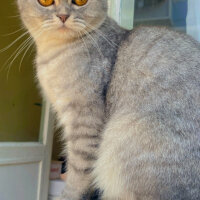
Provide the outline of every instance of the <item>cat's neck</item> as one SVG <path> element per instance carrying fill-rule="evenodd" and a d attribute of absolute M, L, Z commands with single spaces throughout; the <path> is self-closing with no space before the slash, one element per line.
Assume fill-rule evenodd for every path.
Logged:
<path fill-rule="evenodd" d="M 45 58 L 48 54 L 50 55 L 54 52 L 59 51 L 63 48 L 67 47 L 71 48 L 72 47 L 76 44 L 80 42 L 79 39 L 75 39 L 71 40 L 67 39 L 66 40 L 58 38 L 52 38 L 52 37 L 49 39 L 41 38 L 37 39 L 36 44 L 37 50 L 37 54 L 41 56 L 41 55 L 45 55 Z"/>

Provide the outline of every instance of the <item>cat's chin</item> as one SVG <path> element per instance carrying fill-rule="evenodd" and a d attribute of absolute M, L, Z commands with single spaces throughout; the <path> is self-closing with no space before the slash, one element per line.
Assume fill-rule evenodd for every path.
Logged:
<path fill-rule="evenodd" d="M 72 31 L 70 28 L 64 25 L 60 27 L 57 29 L 59 32 L 67 32 Z"/>
<path fill-rule="evenodd" d="M 57 34 L 61 34 L 62 37 L 62 35 L 65 36 L 72 36 L 73 33 L 73 36 L 76 31 L 71 28 L 67 26 L 62 26 L 58 28 L 55 30 L 59 33 Z"/>

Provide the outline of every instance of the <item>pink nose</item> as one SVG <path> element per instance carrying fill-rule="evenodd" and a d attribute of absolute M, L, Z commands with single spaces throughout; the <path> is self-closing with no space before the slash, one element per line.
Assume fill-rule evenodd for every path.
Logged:
<path fill-rule="evenodd" d="M 70 15 L 62 14 L 58 14 L 57 16 L 64 24 L 69 17 L 70 17 Z"/>

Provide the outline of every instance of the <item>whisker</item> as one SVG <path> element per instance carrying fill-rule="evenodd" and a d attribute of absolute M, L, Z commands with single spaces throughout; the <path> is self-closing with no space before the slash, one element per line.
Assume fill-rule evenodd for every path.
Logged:
<path fill-rule="evenodd" d="M 119 46 L 118 45 L 106 37 L 104 33 L 101 31 L 97 29 L 91 25 L 87 23 L 86 22 L 86 26 L 94 31 L 106 40 L 111 46 L 115 48 Z"/>
<path fill-rule="evenodd" d="M 17 52 L 22 46 L 26 44 L 29 38 L 26 39 L 26 40 L 21 43 L 23 44 L 20 44 L 18 48 L 17 48 L 7 60 L 2 67 L 2 70 L 3 68 L 15 54 L 16 52 L 17 54 Z"/>
<path fill-rule="evenodd" d="M 48 19 L 43 22 L 44 23 L 49 22 L 53 22 L 55 20 L 51 19 Z"/>
<path fill-rule="evenodd" d="M 82 40 L 85 47 L 86 48 L 89 60 L 91 61 L 91 59 L 88 47 L 85 41 L 80 32 L 78 32 L 79 35 L 81 39 Z"/>
<path fill-rule="evenodd" d="M 90 33 L 83 29 L 82 31 L 92 39 L 94 45 L 96 46 L 97 50 L 99 53 L 101 57 L 102 60 L 104 56 L 103 56 L 102 52 L 99 47 L 97 43 Z"/>
<path fill-rule="evenodd" d="M 13 64 L 14 60 L 16 60 L 16 59 L 21 53 L 29 44 L 30 40 L 31 42 L 32 37 L 30 35 L 25 41 L 24 40 L 22 44 L 20 44 L 20 45 L 12 54 L 9 58 L 4 64 L 2 67 L 2 69 L 6 66 L 11 59 L 12 59 L 12 60 L 7 67 L 8 68 L 7 79 L 8 79 L 9 72 L 12 64 Z"/>
<path fill-rule="evenodd" d="M 21 71 L 21 67 L 24 59 L 28 51 L 34 43 L 34 41 L 33 39 L 31 43 L 30 41 L 30 43 L 27 47 L 27 48 L 22 57 L 20 63 L 19 67 L 19 71 Z"/>
<path fill-rule="evenodd" d="M 85 21 L 81 19 L 77 18 L 75 18 L 74 21 L 77 22 L 84 24 L 85 24 Z"/>
<path fill-rule="evenodd" d="M 83 22 L 85 21 L 77 18 L 75 20 L 74 18 L 74 23 L 77 25 L 81 26 L 82 28 L 86 28 L 86 24 Z"/>
<path fill-rule="evenodd" d="M 21 43 L 18 47 L 12 54 L 4 64 L 1 69 L 2 70 L 5 66 L 6 65 L 8 64 L 9 65 L 7 67 L 8 71 L 7 72 L 7 81 L 8 79 L 10 70 L 12 65 L 18 56 L 25 50 L 25 51 L 20 61 L 19 70 L 19 71 L 21 70 L 21 66 L 24 59 L 28 51 L 34 43 L 32 36 L 29 36 L 26 40 Z M 53 24 L 49 22 L 51 20 L 44 22 L 41 26 L 39 30 L 36 30 L 35 39 L 40 36 L 43 32 L 43 31 L 47 30 L 51 30 L 52 28 L 46 26 Z M 19 40 L 25 36 L 25 35 L 29 33 L 29 31 L 27 31 L 20 36 L 14 41 L 9 45 L 0 51 L 0 53 L 7 50 L 8 49 L 12 46 Z M 8 63 L 11 60 L 11 62 L 9 64 Z M 41 29 L 42 27 L 42 31 Z"/>
<path fill-rule="evenodd" d="M 113 47 L 115 48 L 119 46 L 114 42 L 108 38 L 106 36 L 103 32 L 97 29 L 88 23 L 81 19 L 77 18 L 73 21 L 80 23 L 81 24 L 83 24 L 92 31 L 94 31 L 105 40 Z"/>
<path fill-rule="evenodd" d="M 48 21 L 44 23 L 41 25 L 41 28 L 48 28 L 54 25 L 55 24 L 54 21 Z"/>
<path fill-rule="evenodd" d="M 10 44 L 6 47 L 0 50 L 0 54 L 1 53 L 7 50 L 11 47 L 18 41 L 26 35 L 30 33 L 29 32 L 28 30 L 25 32 L 16 39 Z M 46 27 L 44 26 L 49 24 L 48 23 L 44 23 L 44 25 L 43 23 L 41 27 L 44 28 Z M 17 31 L 15 32 L 17 32 L 23 29 L 24 28 L 20 29 Z M 34 29 L 30 31 L 36 30 L 38 29 Z"/>
<path fill-rule="evenodd" d="M 86 26 L 87 25 L 77 22 L 76 22 L 73 24 L 78 26 L 77 27 L 85 28 Z"/>
<path fill-rule="evenodd" d="M 14 59 L 15 61 L 17 57 L 22 53 L 25 48 L 26 50 L 24 53 L 20 62 L 19 71 L 21 70 L 21 66 L 24 58 L 30 48 L 34 43 L 34 41 L 32 37 L 30 36 L 26 42 L 23 46 L 15 56 L 11 62 L 8 67 L 8 74 L 9 74 L 10 69 L 14 61 Z M 42 34 L 44 30 L 40 30 L 42 31 L 38 31 L 35 37 L 36 40 L 41 34 Z M 50 30 L 53 28 L 50 28 L 46 30 Z M 32 39 L 32 43 L 31 41 Z M 8 79 L 8 75 L 7 76 Z"/>
<path fill-rule="evenodd" d="M 27 56 L 30 57 L 33 52 L 33 50 L 35 50 L 34 46 L 30 51 L 29 55 Z"/>
<path fill-rule="evenodd" d="M 13 32 L 6 34 L 1 35 L 3 36 L 9 36 L 19 32 L 25 29 L 26 28 L 22 27 L 21 28 Z"/>
<path fill-rule="evenodd" d="M 11 57 L 10 57 L 4 65 L 4 67 L 6 63 L 7 64 L 10 59 L 12 59 L 12 60 L 9 64 L 7 68 L 8 68 L 7 79 L 8 81 L 8 77 L 10 69 L 13 63 L 16 59 L 21 53 L 29 44 L 29 43 L 32 38 L 30 36 L 25 42 L 24 44 L 19 47 L 21 48 L 16 50 L 18 51 L 16 55 L 14 57 L 15 51 L 14 54 L 13 53 Z M 12 58 L 13 56 L 13 60 Z"/>
<path fill-rule="evenodd" d="M 7 16 L 7 18 L 16 18 L 20 17 L 20 14 L 16 15 L 10 16 Z"/>
<path fill-rule="evenodd" d="M 10 44 L 6 47 L 0 50 L 0 54 L 1 53 L 7 50 L 11 47 L 18 41 L 30 32 L 28 31 L 27 31 L 24 33 L 15 40 Z"/>
<path fill-rule="evenodd" d="M 22 57 L 21 62 L 20 60 L 19 72 L 21 70 L 21 66 L 24 59 L 28 51 L 34 43 L 34 41 L 33 39 L 31 43 L 30 41 L 30 43 L 27 47 L 26 45 L 27 48 Z M 43 32 L 44 31 L 42 31 L 38 33 L 36 37 L 36 38 L 40 36 Z M 50 30 L 52 29 L 47 29 Z M 31 39 L 32 39 L 32 38 L 31 37 Z"/>

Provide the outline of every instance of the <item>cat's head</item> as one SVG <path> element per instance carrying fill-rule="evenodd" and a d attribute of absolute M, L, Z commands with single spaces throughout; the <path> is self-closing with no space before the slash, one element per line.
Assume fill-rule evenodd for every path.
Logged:
<path fill-rule="evenodd" d="M 21 16 L 24 23 L 27 28 L 36 41 L 36 42 L 45 40 L 49 41 L 56 40 L 56 41 L 73 40 L 79 37 L 81 33 L 82 35 L 89 31 L 98 27 L 105 20 L 107 11 L 107 0 L 17 0 Z"/>

